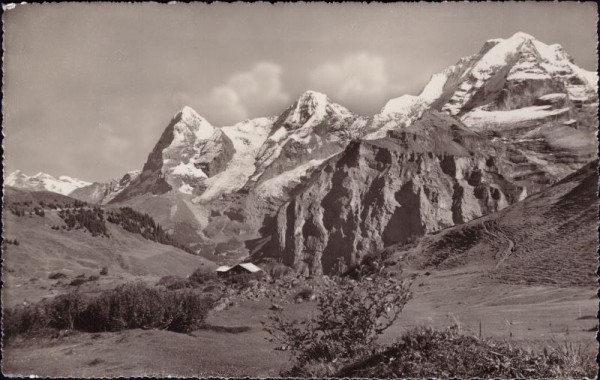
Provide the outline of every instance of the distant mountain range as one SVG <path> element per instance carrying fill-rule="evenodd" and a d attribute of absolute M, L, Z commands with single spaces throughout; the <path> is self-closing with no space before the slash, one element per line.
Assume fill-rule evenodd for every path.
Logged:
<path fill-rule="evenodd" d="M 55 178 L 41 173 L 31 178 L 17 171 L 6 178 L 5 184 L 23 189 L 55 191 L 90 203 L 127 205 L 150 214 L 181 241 L 202 252 L 253 258 L 273 257 L 306 273 L 335 273 L 340 267 L 355 264 L 365 253 L 413 240 L 419 236 L 499 211 L 550 186 L 596 158 L 598 75 L 578 67 L 560 45 L 547 45 L 524 33 L 517 33 L 510 38 L 487 40 L 479 52 L 434 75 L 419 96 L 405 95 L 388 101 L 378 114 L 367 117 L 357 115 L 318 92 L 307 91 L 277 117 L 257 118 L 226 127 L 214 126 L 188 106 L 173 116 L 140 172 L 132 172 L 103 184 L 86 182 L 66 177 Z"/>

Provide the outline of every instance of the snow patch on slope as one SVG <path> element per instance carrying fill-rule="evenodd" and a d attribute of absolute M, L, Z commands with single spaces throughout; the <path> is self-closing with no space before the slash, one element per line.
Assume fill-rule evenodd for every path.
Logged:
<path fill-rule="evenodd" d="M 349 135 L 356 134 L 361 125 L 360 123 L 349 123 L 349 121 L 358 117 L 345 108 L 332 102 L 326 95 L 313 91 L 307 91 L 275 121 L 276 130 L 267 138 L 257 154 L 257 169 L 249 180 L 256 181 L 263 175 L 264 171 L 280 157 L 285 146 L 290 142 L 296 142 L 306 146 L 320 147 L 325 142 L 332 143 L 345 141 Z M 317 126 L 324 126 L 327 130 L 320 132 L 316 131 Z M 312 148 L 305 148 L 310 153 Z"/>
<path fill-rule="evenodd" d="M 194 177 L 199 178 L 207 178 L 207 175 L 201 169 L 197 168 L 190 162 L 186 163 L 181 162 L 171 170 L 171 174 Z"/>
<path fill-rule="evenodd" d="M 261 183 L 256 189 L 256 194 L 263 199 L 272 198 L 284 198 L 287 192 L 292 188 L 300 184 L 303 178 L 304 178 L 325 161 L 334 156 L 335 154 L 324 159 L 312 160 L 296 167 L 296 168 L 282 173 Z"/>
<path fill-rule="evenodd" d="M 496 128 L 500 125 L 505 125 L 507 124 L 511 126 L 516 123 L 541 119 L 568 113 L 570 108 L 552 109 L 552 106 L 546 105 L 544 106 L 534 106 L 506 111 L 488 111 L 480 107 L 465 115 L 461 120 L 467 126 L 475 128 L 484 129 Z"/>
<path fill-rule="evenodd" d="M 265 141 L 274 121 L 274 118 L 257 118 L 259 119 L 249 120 L 227 127 L 220 128 L 231 140 L 234 146 L 235 152 L 227 167 L 224 171 L 206 179 L 204 183 L 207 187 L 205 191 L 198 197 L 193 200 L 196 202 L 204 202 L 215 198 L 224 193 L 230 193 L 240 189 L 245 185 L 251 175 L 255 170 L 255 157 L 259 149 Z"/>

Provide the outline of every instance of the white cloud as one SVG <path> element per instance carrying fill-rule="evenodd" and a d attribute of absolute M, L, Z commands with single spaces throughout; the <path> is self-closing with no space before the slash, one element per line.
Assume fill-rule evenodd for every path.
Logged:
<path fill-rule="evenodd" d="M 270 115 L 273 109 L 285 106 L 290 100 L 290 96 L 283 89 L 281 78 L 282 70 L 279 65 L 269 62 L 260 62 L 248 71 L 236 73 L 229 77 L 225 83 L 212 89 L 208 97 L 203 100 L 199 112 L 206 115 L 209 120 L 217 124 L 228 124 L 240 121 L 249 117 Z"/>
<path fill-rule="evenodd" d="M 350 55 L 337 62 L 329 62 L 317 67 L 309 73 L 309 84 L 313 90 L 324 92 L 334 99 L 350 107 L 355 106 L 361 108 L 367 106 L 381 103 L 392 90 L 389 85 L 384 59 L 378 56 L 362 52 Z"/>

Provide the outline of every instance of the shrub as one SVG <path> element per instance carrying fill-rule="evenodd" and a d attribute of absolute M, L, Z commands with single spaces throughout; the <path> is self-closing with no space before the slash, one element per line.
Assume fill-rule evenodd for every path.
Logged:
<path fill-rule="evenodd" d="M 124 329 L 143 328 L 156 328 L 179 332 L 187 332 L 199 328 L 206 317 L 213 302 L 194 291 L 190 290 L 170 291 L 164 292 L 154 288 L 150 288 L 142 284 L 132 284 L 121 286 L 105 293 L 91 301 L 80 319 L 80 328 L 86 331 L 119 331 Z"/>
<path fill-rule="evenodd" d="M 103 276 L 104 276 L 108 275 L 108 269 L 107 267 L 103 267 L 100 271 L 99 274 Z"/>
<path fill-rule="evenodd" d="M 58 296 L 46 305 L 46 312 L 48 319 L 48 327 L 59 329 L 74 329 L 77 318 L 85 308 L 85 304 L 79 293 L 70 293 Z"/>
<path fill-rule="evenodd" d="M 295 295 L 294 299 L 298 299 L 306 301 L 307 300 L 308 300 L 313 296 L 314 292 L 311 288 L 304 288 Z"/>
<path fill-rule="evenodd" d="M 228 276 L 227 277 L 227 284 L 236 286 L 239 288 L 243 289 L 247 288 L 251 286 L 251 281 L 258 278 L 258 275 L 245 273 L 241 273 L 237 274 L 232 274 Z"/>
<path fill-rule="evenodd" d="M 183 289 L 192 287 L 192 285 L 188 279 L 185 279 L 178 276 L 169 275 L 167 276 L 162 276 L 156 284 L 156 286 L 163 286 L 168 289 L 171 290 Z"/>
<path fill-rule="evenodd" d="M 47 277 L 50 279 L 59 279 L 68 277 L 66 275 L 66 274 L 60 272 L 56 272 L 51 274 Z"/>
<path fill-rule="evenodd" d="M 86 278 L 79 278 L 79 277 L 74 279 L 68 284 L 71 286 L 79 286 L 88 281 Z"/>
<path fill-rule="evenodd" d="M 274 266 L 273 267 L 269 272 L 270 276 L 274 279 L 278 279 L 286 276 L 292 274 L 293 270 L 288 266 L 281 264 Z"/>
<path fill-rule="evenodd" d="M 400 341 L 374 355 L 346 367 L 333 375 L 337 377 L 376 377 L 381 378 L 396 377 L 470 377 L 490 378 L 495 377 L 512 378 L 571 377 L 580 378 L 585 376 L 592 377 L 595 373 L 595 357 L 593 353 L 568 344 L 561 346 L 554 346 L 540 354 L 514 346 L 506 342 L 498 342 L 491 339 L 482 339 L 460 333 L 460 329 L 456 325 L 442 331 L 429 328 L 419 328 L 404 335 Z"/>
<path fill-rule="evenodd" d="M 88 281 L 98 281 L 100 277 L 98 276 L 100 275 L 91 275 L 88 277 Z"/>
<path fill-rule="evenodd" d="M 188 279 L 192 285 L 202 285 L 212 281 L 216 279 L 217 277 L 215 273 L 211 271 L 201 268 L 197 268 L 188 278 Z"/>
<path fill-rule="evenodd" d="M 270 316 L 265 328 L 274 339 L 289 347 L 294 357 L 294 366 L 288 375 L 301 377 L 327 374 L 314 372 L 315 368 L 329 368 L 326 364 L 335 360 L 341 363 L 373 351 L 376 347 L 375 340 L 396 320 L 410 296 L 408 285 L 387 277 L 379 277 L 372 281 L 366 281 L 359 284 L 346 278 L 341 278 L 327 285 L 317 299 L 318 313 L 310 319 L 301 321 L 287 321 L 282 318 L 281 311 L 277 311 Z"/>
<path fill-rule="evenodd" d="M 164 329 L 177 332 L 189 332 L 202 326 L 210 308 L 214 305 L 215 300 L 206 297 L 192 290 L 172 291 L 163 291 L 140 284 L 127 284 L 112 290 L 105 291 L 93 299 L 85 300 L 77 293 L 73 292 L 36 304 L 5 309 L 3 323 L 4 339 L 9 340 L 20 334 L 32 334 L 48 329 L 75 329 L 88 332 L 115 331 L 138 328 L 151 328 Z"/>
<path fill-rule="evenodd" d="M 9 340 L 18 335 L 32 333 L 36 332 L 45 327 L 46 323 L 45 315 L 43 309 L 37 305 L 30 305 L 28 306 L 18 306 L 14 308 L 7 308 L 3 309 L 2 328 L 3 336 L 5 340 Z"/>

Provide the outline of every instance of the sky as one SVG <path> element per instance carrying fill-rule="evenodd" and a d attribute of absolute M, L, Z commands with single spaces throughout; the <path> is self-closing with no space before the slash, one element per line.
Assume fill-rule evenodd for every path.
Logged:
<path fill-rule="evenodd" d="M 485 41 L 492 38 L 506 38 L 521 30 L 543 42 L 561 44 L 581 68 L 597 71 L 596 3 L 412 3 L 363 4 L 359 3 L 249 4 L 183 4 L 55 3 L 20 5 L 5 12 L 3 107 L 4 159 L 5 173 L 19 169 L 30 175 L 42 171 L 56 176 L 66 175 L 90 181 L 105 181 L 141 167 L 173 115 L 185 105 L 190 106 L 215 126 L 230 125 L 248 118 L 278 115 L 306 90 L 320 91 L 357 114 L 370 115 L 377 113 L 389 99 L 406 94 L 417 95 L 433 74 L 456 62 L 461 57 L 477 53 Z"/>

